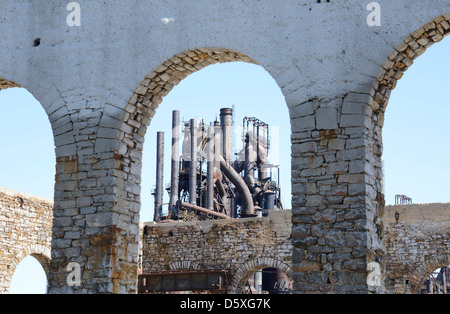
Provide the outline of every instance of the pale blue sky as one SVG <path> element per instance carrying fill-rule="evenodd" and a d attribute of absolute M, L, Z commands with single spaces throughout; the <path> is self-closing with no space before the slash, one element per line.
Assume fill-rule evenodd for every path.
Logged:
<path fill-rule="evenodd" d="M 450 172 L 448 136 L 450 132 L 450 100 L 448 94 L 450 78 L 450 39 L 429 48 L 415 63 L 398 83 L 387 109 L 385 126 L 383 130 L 385 174 L 385 192 L 387 204 L 393 204 L 395 194 L 405 194 L 411 197 L 415 203 L 450 202 L 450 194 L 447 189 L 447 179 Z M 285 207 L 290 207 L 290 130 L 288 112 L 280 90 L 272 78 L 259 66 L 241 63 L 227 63 L 208 67 L 183 80 L 164 100 L 157 112 L 154 120 L 148 130 L 144 148 L 141 221 L 150 221 L 153 216 L 153 198 L 150 194 L 155 182 L 155 140 L 157 131 L 166 131 L 166 151 L 165 182 L 168 183 L 169 174 L 171 111 L 175 109 L 181 110 L 181 118 L 201 117 L 209 122 L 214 120 L 222 107 L 236 106 L 236 123 L 240 125 L 244 115 L 255 116 L 277 128 L 280 135 L 271 139 L 280 142 L 278 154 L 281 167 L 281 185 Z M 0 158 L 0 186 L 53 199 L 55 164 L 52 132 L 46 114 L 38 102 L 25 90 L 16 88 L 0 92 L 0 104 L 2 111 L 0 118 L 1 153 Z M 16 272 L 10 292 L 28 292 L 27 288 L 38 289 L 33 291 L 45 291 L 45 276 L 42 269 L 33 258 L 28 258 L 19 266 L 25 270 Z M 35 282 L 40 288 L 32 287 L 30 282 Z M 29 280 L 36 273 L 38 278 Z"/>

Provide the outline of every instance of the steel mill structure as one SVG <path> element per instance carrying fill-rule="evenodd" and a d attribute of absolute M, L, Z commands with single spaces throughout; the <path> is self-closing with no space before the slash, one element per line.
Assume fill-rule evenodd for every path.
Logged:
<path fill-rule="evenodd" d="M 267 216 L 269 211 L 283 209 L 279 184 L 279 165 L 269 164 L 270 128 L 268 124 L 254 117 L 244 117 L 240 134 L 236 134 L 234 112 L 232 108 L 221 108 L 220 119 L 207 124 L 201 119 L 194 118 L 184 122 L 180 122 L 180 111 L 174 110 L 172 116 L 171 181 L 167 189 L 170 199 L 166 216 L 163 212 L 164 174 L 164 132 L 157 132 L 156 167 L 156 187 L 153 194 L 155 198 L 154 215 L 154 222 L 169 222 L 180 221 L 260 217 Z M 181 270 L 177 271 L 147 273 L 140 276 L 139 292 L 169 292 L 189 290 L 210 291 L 228 291 L 227 270 L 205 270 L 201 271 Z M 243 293 L 259 292 L 284 293 L 292 291 L 292 285 L 284 273 L 275 268 L 266 268 L 256 272 L 255 276 L 247 281 L 247 288 L 243 289 Z M 240 136 L 242 144 L 240 148 L 234 147 L 235 136 Z M 182 146 L 181 155 L 178 149 Z"/>
<path fill-rule="evenodd" d="M 270 132 L 269 125 L 253 117 L 245 117 L 243 121 L 242 134 L 242 147 L 236 154 L 233 146 L 234 140 L 234 127 L 233 109 L 223 107 L 220 111 L 220 121 L 215 121 L 207 125 L 203 120 L 195 119 L 180 123 L 180 111 L 173 111 L 172 128 L 171 181 L 167 191 L 170 197 L 170 201 L 168 205 L 167 215 L 163 216 L 163 202 L 164 184 L 163 180 L 164 158 L 164 132 L 157 132 L 156 180 L 154 221 L 167 220 L 179 220 L 186 218 L 186 212 L 194 212 L 197 219 L 225 219 L 243 217 L 266 216 L 268 210 L 282 210 L 281 195 L 279 184 L 279 166 L 269 164 Z M 181 141 L 182 151 L 179 155 L 180 133 L 184 133 Z"/>

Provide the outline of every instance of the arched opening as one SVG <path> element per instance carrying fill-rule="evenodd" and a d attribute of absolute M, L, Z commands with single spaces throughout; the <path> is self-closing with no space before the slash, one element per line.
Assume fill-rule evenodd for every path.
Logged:
<path fill-rule="evenodd" d="M 242 290 L 242 294 L 292 294 L 292 283 L 286 274 L 280 270 L 276 268 L 270 267 L 266 267 L 258 270 L 254 272 L 245 280 L 245 284 Z"/>
<path fill-rule="evenodd" d="M 405 200 L 399 198 L 404 195 L 415 204 L 432 203 L 445 203 L 450 202 L 450 197 L 447 191 L 447 179 L 450 169 L 447 161 L 450 150 L 446 142 L 446 134 L 450 132 L 450 127 L 448 123 L 449 109 L 448 105 L 447 84 L 450 78 L 450 61 L 448 57 L 450 50 L 450 41 L 447 37 L 442 42 L 427 49 L 426 53 L 415 60 L 414 64 L 403 76 L 392 93 L 386 112 L 385 124 L 383 128 L 383 163 L 384 168 L 386 205 L 404 204 Z"/>
<path fill-rule="evenodd" d="M 245 106 L 252 105 L 260 112 L 269 116 L 273 119 L 275 110 L 278 117 L 281 109 L 286 111 L 285 117 L 288 117 L 287 110 L 284 99 L 279 88 L 270 76 L 260 67 L 256 67 L 260 72 L 252 77 L 259 78 L 262 72 L 267 75 L 263 79 L 271 78 L 271 91 L 275 85 L 278 93 L 276 103 L 264 110 L 260 103 L 250 102 L 250 98 L 256 95 L 247 92 L 252 88 L 259 85 L 261 81 L 249 79 L 245 75 L 247 70 L 236 71 L 232 66 L 217 75 L 207 76 L 210 72 L 214 73 L 215 69 L 202 71 L 193 76 L 191 84 L 187 83 L 180 86 L 180 96 L 184 91 L 189 91 L 190 96 L 176 99 L 178 92 L 174 92 L 174 96 L 168 96 L 169 92 L 183 80 L 192 74 L 206 67 L 219 63 L 234 63 L 235 67 L 251 65 L 257 63 L 249 57 L 228 49 L 216 48 L 200 48 L 181 53 L 166 61 L 149 75 L 136 90 L 126 109 L 121 129 L 124 139 L 124 146 L 118 149 L 126 153 L 120 156 L 124 160 L 130 160 L 129 164 L 123 164 L 130 167 L 136 164 L 142 168 L 141 158 L 144 140 L 143 136 L 148 133 L 146 137 L 148 141 L 146 147 L 151 146 L 146 151 L 154 150 L 152 156 L 144 156 L 151 160 L 155 160 L 156 145 L 155 140 L 155 133 L 147 132 L 148 127 L 164 97 L 174 99 L 176 104 L 169 105 L 165 103 L 166 112 L 159 112 L 165 109 L 159 109 L 158 113 L 162 118 L 154 119 L 156 123 L 161 122 L 165 125 L 160 126 L 163 130 L 170 129 L 167 133 L 171 134 L 171 111 L 175 109 L 183 109 L 183 117 L 200 117 L 213 122 L 220 108 L 232 106 L 234 104 L 226 104 L 216 96 L 208 98 L 204 97 L 215 83 L 228 94 L 226 101 L 236 100 L 236 93 L 240 93 L 238 101 L 241 106 L 235 103 L 238 112 L 250 116 L 252 112 L 246 114 Z M 153 168 L 141 172 L 143 176 L 150 175 L 144 188 L 136 187 L 135 191 L 141 191 L 142 210 L 151 206 L 152 199 L 145 199 L 145 192 L 150 193 L 155 180 L 153 162 Z M 290 182 L 290 157 L 290 147 L 289 136 L 282 137 L 288 143 L 283 151 L 279 150 L 278 154 L 283 157 L 283 168 L 286 174 L 283 178 L 286 182 Z M 287 204 L 286 208 L 290 208 L 290 184 L 284 184 L 283 193 Z M 242 80 L 241 86 L 235 85 L 228 89 L 220 84 L 226 81 L 238 81 L 241 75 Z M 148 220 L 153 218 L 153 211 L 147 212 L 141 211 L 141 220 Z M 290 124 L 285 120 L 280 126 L 289 128 L 285 133 L 290 134 Z M 157 131 L 158 125 L 152 124 L 152 130 Z M 137 178 L 132 182 L 141 183 L 141 179 Z M 199 89 L 191 89 L 194 84 Z M 205 107 L 211 108 L 209 114 Z M 199 105 L 199 101 L 203 101 L 203 106 Z M 258 95 L 256 97 L 261 100 L 262 96 Z M 263 88 L 258 91 L 263 94 Z M 166 171 L 171 167 L 165 166 Z M 192 99 L 188 104 L 188 97 Z M 232 93 L 235 98 L 229 97 Z M 165 146 L 170 149 L 170 144 Z"/>
<path fill-rule="evenodd" d="M 287 107 L 280 89 L 271 76 L 260 66 L 250 63 L 236 62 L 211 65 L 187 77 L 164 98 L 163 104 L 157 111 L 146 136 L 146 143 L 143 157 L 141 203 L 141 221 L 151 221 L 154 217 L 154 206 L 151 191 L 155 190 L 156 162 L 157 132 L 164 131 L 164 189 L 170 184 L 171 176 L 171 164 L 172 110 L 180 110 L 181 120 L 188 123 L 190 118 L 196 118 L 208 125 L 212 122 L 220 119 L 220 109 L 225 108 L 234 108 L 234 153 L 238 154 L 243 148 L 241 132 L 244 117 L 255 117 L 269 124 L 271 145 L 270 163 L 280 165 L 273 173 L 273 177 L 280 175 L 281 196 L 284 209 L 291 209 L 290 154 L 290 137 L 285 135 L 290 133 L 290 127 Z M 164 210 L 167 211 L 169 200 L 169 193 L 165 191 L 164 196 Z"/>
<path fill-rule="evenodd" d="M 420 294 L 450 294 L 450 266 L 444 266 L 433 271 L 425 280 L 420 290 Z"/>
<path fill-rule="evenodd" d="M 133 289 L 132 285 L 123 286 L 127 283 L 136 281 L 138 272 L 139 221 L 150 219 L 142 217 L 145 211 L 141 211 L 141 201 L 146 197 L 151 197 L 151 182 L 147 192 L 141 186 L 142 179 L 143 151 L 147 129 L 164 97 L 166 97 L 173 88 L 190 75 L 208 66 L 219 63 L 225 63 L 238 61 L 256 64 L 251 58 L 233 50 L 220 48 L 199 48 L 178 54 L 164 62 L 145 78 L 135 90 L 119 119 L 103 115 L 101 123 L 114 125 L 115 131 L 114 138 L 119 138 L 120 142 L 115 144 L 115 151 L 112 157 L 116 168 L 114 194 L 111 198 L 115 200 L 110 211 L 119 214 L 113 219 L 120 222 L 120 228 L 110 227 L 105 232 L 105 237 L 111 237 L 113 246 L 119 248 L 118 252 L 125 254 L 114 260 L 113 268 L 120 267 L 121 276 L 119 280 L 113 280 L 113 285 L 109 289 L 113 292 Z M 156 146 L 148 148 L 150 158 L 155 158 Z M 159 119 L 170 125 L 172 120 L 166 116 Z M 279 113 L 283 108 L 277 107 L 273 112 Z M 205 109 L 198 108 L 195 117 Z M 290 131 L 283 135 L 289 139 Z M 290 153 L 289 147 L 283 155 Z M 213 108 L 213 116 L 218 110 Z M 282 105 L 287 112 L 286 105 Z M 286 120 L 286 125 L 291 125 Z"/>
<path fill-rule="evenodd" d="M 375 139 L 375 150 L 373 150 L 374 168 L 381 167 L 382 162 L 380 157 L 383 153 L 386 161 L 385 173 L 387 184 L 383 178 L 378 178 L 383 182 L 383 186 L 378 184 L 377 189 L 383 189 L 386 197 L 376 199 L 379 205 L 396 201 L 410 203 L 413 198 L 398 190 L 408 189 L 419 180 L 427 180 L 438 172 L 433 170 L 433 175 L 419 179 L 415 170 L 424 161 L 419 158 L 415 159 L 411 157 L 420 157 L 420 152 L 417 148 L 417 136 L 421 143 L 427 145 L 431 144 L 434 152 L 436 148 L 436 142 L 430 141 L 439 137 L 428 138 L 422 134 L 414 136 L 410 134 L 418 130 L 423 130 L 429 128 L 428 124 L 435 125 L 436 111 L 430 121 L 430 116 L 426 117 L 427 121 L 412 122 L 412 115 L 421 120 L 423 114 L 428 114 L 433 111 L 428 106 L 439 106 L 435 98 L 429 98 L 436 96 L 441 89 L 437 85 L 445 81 L 446 72 L 442 72 L 440 80 L 433 84 L 424 86 L 423 80 L 431 81 L 433 76 L 429 62 L 445 62 L 449 44 L 447 40 L 434 47 L 430 47 L 444 39 L 450 32 L 450 14 L 446 14 L 435 19 L 414 32 L 403 41 L 388 58 L 373 85 L 371 95 L 373 100 L 370 104 L 373 110 L 372 119 L 374 123 L 373 132 Z M 428 200 L 425 183 L 414 189 L 419 195 L 423 195 L 422 200 Z M 383 150 L 382 131 L 398 135 L 390 141 L 385 141 Z M 415 77 L 407 71 L 413 66 L 418 69 Z M 428 55 L 434 55 L 429 58 L 422 56 L 429 49 Z M 389 161 L 397 155 L 397 163 Z M 397 119 L 390 118 L 397 110 Z M 393 108 L 392 102 L 398 103 L 397 108 Z M 389 117 L 385 119 L 385 113 L 389 110 Z M 434 159 L 427 158 L 431 163 L 435 163 Z M 438 54 L 442 57 L 434 60 Z M 435 69 L 443 66 L 439 63 Z M 394 89 L 397 95 L 391 94 Z M 390 101 L 389 109 L 385 108 Z M 409 103 L 415 102 L 415 106 Z M 392 169 L 392 173 L 388 172 Z"/>
<path fill-rule="evenodd" d="M 41 265 L 48 264 L 48 257 L 41 257 L 40 252 L 47 252 L 49 257 L 51 235 L 51 200 L 54 194 L 55 176 L 55 154 L 53 136 L 48 117 L 40 104 L 30 92 L 16 84 L 8 81 L 0 80 L 0 106 L 2 110 L 0 117 L 0 124 L 1 144 L 3 148 L 0 158 L 0 188 L 15 195 L 3 199 L 0 215 L 3 219 L 2 231 L 7 237 L 0 238 L 0 248 L 2 252 L 0 262 L 2 271 L 0 275 L 6 290 L 12 293 L 46 293 L 47 277 Z M 16 265 L 24 256 L 17 253 L 23 250 L 30 255 L 24 259 L 20 265 Z M 9 290 L 9 280 L 13 279 Z"/>
<path fill-rule="evenodd" d="M 128 192 L 138 195 L 141 204 L 140 221 L 152 221 L 154 216 L 154 209 L 152 193 L 155 184 L 156 160 L 156 132 L 161 131 L 165 132 L 165 155 L 168 160 L 164 168 L 164 187 L 170 180 L 172 121 L 172 110 L 179 110 L 183 119 L 199 118 L 208 123 L 216 120 L 219 116 L 220 109 L 234 106 L 241 117 L 236 119 L 236 124 L 241 125 L 243 116 L 257 117 L 280 128 L 278 138 L 273 138 L 273 142 L 280 147 L 272 149 L 280 158 L 280 165 L 286 175 L 281 175 L 283 182 L 283 195 L 286 209 L 290 209 L 290 126 L 288 109 L 280 89 L 271 76 L 250 58 L 233 50 L 217 48 L 200 48 L 179 54 L 166 61 L 141 82 L 128 104 L 120 129 L 123 144 L 118 150 L 117 158 L 121 160 L 122 170 L 132 170 L 132 176 L 128 175 Z M 140 173 L 131 169 L 136 165 L 140 168 Z M 168 196 L 165 192 L 164 202 L 168 204 Z M 150 130 L 146 129 L 152 120 Z M 146 144 L 143 151 L 144 135 Z M 134 182 L 134 189 L 129 185 Z M 164 99 L 164 104 L 158 109 Z M 287 144 L 283 147 L 281 141 Z"/>
<path fill-rule="evenodd" d="M 416 241 L 407 237 L 408 224 L 417 225 L 425 221 L 427 214 L 423 210 L 414 222 L 406 221 L 400 212 L 409 210 L 406 205 L 449 201 L 445 188 L 446 161 L 439 156 L 448 154 L 444 140 L 448 125 L 445 120 L 448 98 L 445 94 L 449 66 L 448 57 L 450 43 L 448 39 L 444 39 L 450 32 L 450 13 L 436 18 L 408 36 L 387 59 L 374 84 L 371 95 L 372 119 L 371 135 L 374 140 L 367 154 L 377 178 L 377 182 L 373 200 L 377 208 L 375 220 L 383 222 L 377 232 L 381 239 L 385 237 L 384 227 L 388 225 L 387 235 L 401 236 L 401 240 L 411 247 L 411 252 L 403 253 L 395 248 L 395 240 L 388 238 L 387 245 L 386 267 L 391 284 L 389 292 L 420 293 L 423 281 L 433 269 L 443 263 L 435 264 L 431 269 L 423 260 L 433 256 L 419 256 L 424 252 L 417 249 L 410 243 Z M 402 205 L 401 210 L 395 212 L 395 224 L 390 223 L 388 218 L 383 219 L 385 204 Z M 420 265 L 414 272 L 403 273 L 402 268 L 409 269 L 416 263 Z M 397 257 L 404 258 L 402 266 L 394 263 Z M 424 243 L 419 235 L 419 242 Z M 442 253 L 447 254 L 445 248 Z"/>
<path fill-rule="evenodd" d="M 38 100 L 34 98 L 32 94 L 23 88 L 16 87 L 0 91 L 0 104 L 2 111 L 0 118 L 0 132 L 2 136 L 1 143 L 4 150 L 0 157 L 0 187 L 52 199 L 54 195 L 55 167 L 55 155 L 53 135 L 47 115 Z"/>
<path fill-rule="evenodd" d="M 10 286 L 10 294 L 45 294 L 47 291 L 47 275 L 39 260 L 30 255 L 23 259 L 20 263 L 16 268 L 14 272 Z"/>

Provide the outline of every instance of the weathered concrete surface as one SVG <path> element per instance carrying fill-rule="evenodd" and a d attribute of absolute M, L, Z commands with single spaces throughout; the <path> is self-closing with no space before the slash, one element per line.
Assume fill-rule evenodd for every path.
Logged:
<path fill-rule="evenodd" d="M 241 293 L 245 283 L 254 272 L 266 268 L 276 268 L 282 271 L 292 280 L 292 254 L 291 223 L 291 211 L 272 211 L 268 217 L 223 220 L 217 221 L 172 223 L 144 223 L 142 230 L 142 273 L 171 270 L 201 270 L 224 269 L 228 271 L 230 283 L 229 293 Z"/>
<path fill-rule="evenodd" d="M 51 240 L 51 233 L 53 206 L 53 201 L 36 196 L 0 188 L 0 294 L 8 293 L 13 275 L 17 267 L 22 260 L 29 255 L 35 257 L 40 263 L 48 277 L 49 273 Z"/>
<path fill-rule="evenodd" d="M 386 283 L 387 292 L 392 293 L 419 293 L 423 283 L 428 276 L 435 270 L 441 267 L 450 265 L 450 208 L 449 204 L 421 204 L 419 205 L 387 206 L 384 221 L 386 228 L 386 272 L 387 276 Z"/>
<path fill-rule="evenodd" d="M 68 26 L 67 1 L 52 1 L 3 0 L 0 10 L 0 24 L 2 31 L 0 73 L 2 87 L 22 86 L 30 91 L 46 110 L 54 133 L 57 161 L 51 271 L 49 281 L 50 293 L 132 293 L 136 291 L 139 234 L 140 180 L 144 135 L 163 97 L 186 76 L 212 63 L 240 61 L 257 63 L 270 73 L 280 87 L 290 111 L 292 138 L 293 269 L 297 292 L 344 293 L 384 292 L 384 287 L 367 287 L 367 263 L 377 262 L 383 265 L 385 252 L 381 214 L 383 206 L 381 160 L 382 150 L 381 133 L 389 94 L 403 74 L 424 51 L 449 33 L 450 5 L 448 0 L 423 1 L 419 0 L 378 1 L 381 6 L 381 26 L 369 27 L 367 23 L 369 1 L 349 0 L 255 1 L 192 0 L 97 1 L 79 0 L 81 26 Z M 82 287 L 67 287 L 65 269 L 70 262 L 79 262 L 83 274 Z M 334 261 L 322 259 L 324 255 L 333 254 Z M 66 233 L 78 236 L 68 242 Z M 338 286 L 330 283 L 340 277 Z"/>

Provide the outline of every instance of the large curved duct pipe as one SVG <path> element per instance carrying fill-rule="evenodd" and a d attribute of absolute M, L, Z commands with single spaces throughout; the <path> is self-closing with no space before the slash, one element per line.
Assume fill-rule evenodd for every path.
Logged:
<path fill-rule="evenodd" d="M 244 207 L 241 211 L 241 216 L 255 216 L 255 212 L 252 195 L 248 187 L 245 182 L 242 178 L 232 167 L 228 165 L 224 158 L 220 156 L 220 167 L 222 171 L 229 180 L 234 184 L 240 195 L 243 203 Z"/>

